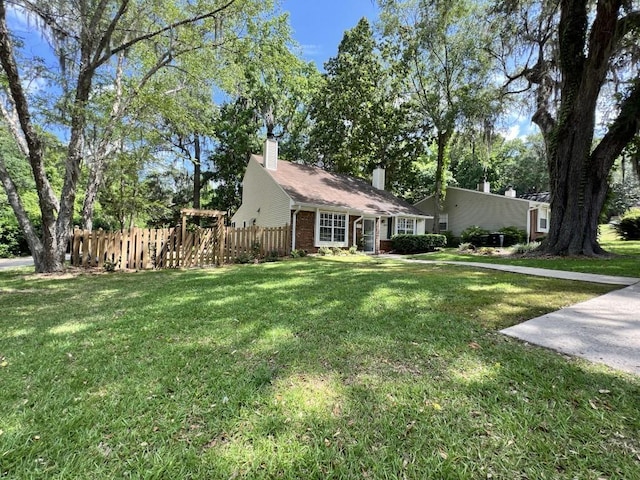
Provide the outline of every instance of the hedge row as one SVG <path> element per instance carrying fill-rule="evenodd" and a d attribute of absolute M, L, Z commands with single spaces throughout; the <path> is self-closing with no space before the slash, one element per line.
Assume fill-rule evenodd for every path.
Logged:
<path fill-rule="evenodd" d="M 437 248 L 446 246 L 446 236 L 438 234 L 410 235 L 411 234 L 400 234 L 392 237 L 392 247 L 395 252 L 403 254 L 420 253 L 433 251 Z"/>

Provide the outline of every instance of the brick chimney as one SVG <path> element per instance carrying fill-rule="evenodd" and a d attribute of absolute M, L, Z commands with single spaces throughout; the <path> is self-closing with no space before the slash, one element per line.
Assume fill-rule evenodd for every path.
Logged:
<path fill-rule="evenodd" d="M 372 180 L 372 184 L 374 188 L 381 190 L 385 190 L 385 169 L 378 165 L 373 171 Z"/>
<path fill-rule="evenodd" d="M 263 155 L 264 163 L 265 168 L 273 171 L 277 170 L 278 152 L 278 144 L 276 139 L 272 137 L 268 137 L 265 142 L 264 147 Z"/>

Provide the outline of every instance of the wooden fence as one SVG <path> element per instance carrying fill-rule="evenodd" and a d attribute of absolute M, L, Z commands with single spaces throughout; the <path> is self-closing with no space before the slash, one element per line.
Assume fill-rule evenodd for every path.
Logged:
<path fill-rule="evenodd" d="M 283 227 L 274 227 L 268 228 L 255 226 L 242 228 L 234 228 L 226 227 L 224 236 L 223 262 L 228 263 L 245 254 L 263 257 L 271 255 L 281 256 L 288 256 L 291 252 L 291 227 L 287 225 Z"/>
<path fill-rule="evenodd" d="M 178 227 L 163 229 L 144 229 L 136 228 L 126 231 L 107 232 L 100 230 L 88 231 L 75 229 L 71 239 L 71 265 L 81 267 L 95 267 L 119 269 L 150 269 L 154 268 L 203 267 L 232 262 L 236 258 L 244 254 L 264 256 L 277 252 L 280 257 L 290 254 L 291 230 L 289 226 L 274 228 L 251 227 L 243 228 L 229 228 L 221 225 L 208 228 L 197 228 L 193 231 L 187 231 Z"/>

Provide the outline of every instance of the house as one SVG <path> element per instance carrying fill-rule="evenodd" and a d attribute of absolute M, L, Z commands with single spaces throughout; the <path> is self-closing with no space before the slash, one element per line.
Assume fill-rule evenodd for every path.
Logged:
<path fill-rule="evenodd" d="M 490 231 L 496 231 L 504 227 L 514 226 L 527 232 L 528 241 L 532 241 L 543 236 L 548 232 L 550 211 L 548 193 L 545 198 L 539 194 L 526 198 L 517 198 L 516 193 L 512 188 L 508 189 L 504 195 L 490 193 L 490 186 L 488 182 L 482 182 L 478 187 L 478 191 L 454 187 L 447 188 L 439 220 L 440 226 L 440 231 L 450 231 L 455 236 L 460 236 L 461 232 L 471 226 L 477 226 Z M 433 214 L 435 207 L 435 201 L 432 195 L 414 204 L 423 214 Z M 433 225 L 432 221 L 426 220 L 426 231 L 432 231 Z"/>
<path fill-rule="evenodd" d="M 272 139 L 267 139 L 263 156 L 251 155 L 243 180 L 242 204 L 231 220 L 232 227 L 244 227 L 253 225 L 267 227 L 292 226 L 292 249 L 303 249 L 314 253 L 322 246 L 346 248 L 355 245 L 366 252 L 374 253 L 391 250 L 391 237 L 395 234 L 421 234 L 425 232 L 425 222 L 431 217 L 403 200 L 384 190 L 385 172 L 381 167 L 374 170 L 372 184 L 350 176 L 332 173 L 315 167 L 279 160 L 277 142 Z"/>

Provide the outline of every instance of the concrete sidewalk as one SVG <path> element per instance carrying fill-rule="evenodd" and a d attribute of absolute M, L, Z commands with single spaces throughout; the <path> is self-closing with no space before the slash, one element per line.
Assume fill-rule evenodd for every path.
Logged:
<path fill-rule="evenodd" d="M 584 358 L 593 362 L 605 364 L 613 368 L 640 375 L 640 282 L 636 284 L 536 318 L 502 330 L 501 333 L 513 337 L 563 353 Z"/>
<path fill-rule="evenodd" d="M 640 278 L 590 274 L 538 268 L 470 262 L 435 261 L 408 259 L 398 255 L 385 255 L 385 257 L 415 263 L 447 264 L 464 266 L 471 268 L 484 268 L 529 275 L 625 286 L 626 287 L 572 306 L 524 322 L 501 331 L 503 334 L 566 354 L 579 357 L 623 371 L 640 375 Z"/>
<path fill-rule="evenodd" d="M 534 276 L 582 281 L 593 283 L 620 285 L 628 286 L 640 282 L 640 278 L 594 274 L 548 269 L 510 265 L 475 262 L 432 260 L 412 259 L 394 254 L 386 254 L 379 257 L 399 260 L 411 263 L 436 264 L 446 264 L 463 266 L 475 268 L 490 269 L 513 273 L 517 273 Z"/>

